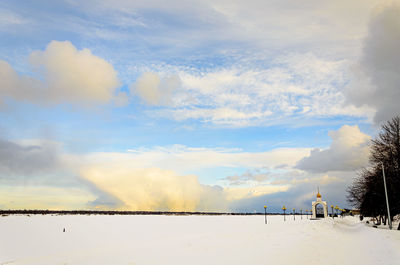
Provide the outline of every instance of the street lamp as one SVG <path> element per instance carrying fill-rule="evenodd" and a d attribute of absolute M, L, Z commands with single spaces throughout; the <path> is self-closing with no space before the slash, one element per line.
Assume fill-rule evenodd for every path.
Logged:
<path fill-rule="evenodd" d="M 332 217 L 334 220 L 334 215 L 333 210 L 334 206 L 332 205 L 331 204 Z"/>
<path fill-rule="evenodd" d="M 386 183 L 386 181 L 384 167 L 383 162 L 381 163 L 382 165 L 382 170 L 384 183 L 385 195 L 387 208 L 388 216 L 388 221 L 390 231 L 392 229 L 392 225 L 390 213 L 388 197 Z"/>
<path fill-rule="evenodd" d="M 295 208 L 293 208 L 293 215 L 295 221 Z"/>
<path fill-rule="evenodd" d="M 266 209 L 267 211 L 267 206 L 264 206 L 265 214 L 265 224 L 267 224 L 267 216 Z"/>
<path fill-rule="evenodd" d="M 302 209 L 300 209 L 301 219 L 302 221 Z"/>
<path fill-rule="evenodd" d="M 285 214 L 286 208 L 287 207 L 283 206 L 282 209 L 284 212 L 284 222 L 286 219 L 285 218 Z"/>
<path fill-rule="evenodd" d="M 306 216 L 308 220 L 308 210 L 306 208 L 305 212 L 306 210 Z"/>

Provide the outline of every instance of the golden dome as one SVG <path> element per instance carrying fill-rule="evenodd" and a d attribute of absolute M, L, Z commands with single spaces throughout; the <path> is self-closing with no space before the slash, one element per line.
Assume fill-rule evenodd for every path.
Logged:
<path fill-rule="evenodd" d="M 317 198 L 321 198 L 321 195 L 318 191 L 317 196 Z"/>

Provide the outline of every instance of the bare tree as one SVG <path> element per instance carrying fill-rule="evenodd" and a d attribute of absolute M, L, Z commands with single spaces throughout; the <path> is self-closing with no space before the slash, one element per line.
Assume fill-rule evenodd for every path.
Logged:
<path fill-rule="evenodd" d="M 386 205 L 384 191 L 382 171 L 382 165 L 384 166 L 386 178 L 390 209 L 392 216 L 396 215 L 400 213 L 400 117 L 398 115 L 382 126 L 381 131 L 376 139 L 372 139 L 370 159 L 370 167 L 366 168 L 359 172 L 359 176 L 348 189 L 347 199 L 350 204 L 360 209 L 361 213 L 366 216 L 383 217 L 385 224 L 387 218 Z"/>

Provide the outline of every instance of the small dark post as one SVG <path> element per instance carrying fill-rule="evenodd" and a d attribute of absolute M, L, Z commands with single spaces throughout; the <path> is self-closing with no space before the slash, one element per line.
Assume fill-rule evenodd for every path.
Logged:
<path fill-rule="evenodd" d="M 305 212 L 306 210 L 306 216 L 308 220 L 308 210 L 306 208 Z"/>
<path fill-rule="evenodd" d="M 331 204 L 332 216 L 333 220 L 334 218 L 334 214 L 333 210 L 334 206 L 332 205 Z"/>
<path fill-rule="evenodd" d="M 295 208 L 293 208 L 293 215 L 295 221 Z"/>
<path fill-rule="evenodd" d="M 265 214 L 265 224 L 267 224 L 267 213 L 266 212 L 267 206 L 264 206 Z"/>
<path fill-rule="evenodd" d="M 300 209 L 301 219 L 302 221 L 302 209 Z"/>

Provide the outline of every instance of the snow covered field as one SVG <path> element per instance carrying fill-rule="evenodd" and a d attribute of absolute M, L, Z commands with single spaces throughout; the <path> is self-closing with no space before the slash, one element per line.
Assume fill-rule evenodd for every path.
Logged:
<path fill-rule="evenodd" d="M 0 264 L 28 264 L 32 265 L 63 264 L 135 264 L 139 265 L 156 264 L 242 264 L 286 264 L 353 264 L 373 264 L 396 265 L 400 264 L 400 232 L 368 227 L 357 219 L 350 217 L 312 221 L 296 216 L 296 221 L 289 215 L 285 223 L 282 216 L 268 216 L 268 225 L 264 225 L 264 216 L 83 216 L 10 216 L 0 217 Z"/>

